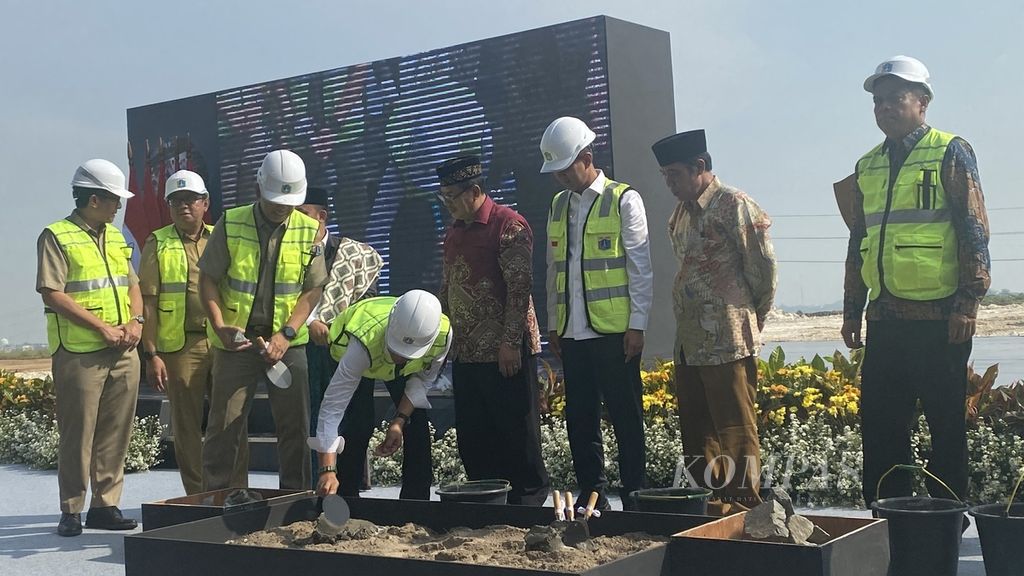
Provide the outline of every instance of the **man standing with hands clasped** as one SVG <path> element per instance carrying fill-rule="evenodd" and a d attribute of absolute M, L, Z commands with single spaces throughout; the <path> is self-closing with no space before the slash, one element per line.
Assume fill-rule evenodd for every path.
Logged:
<path fill-rule="evenodd" d="M 549 125 L 539 143 L 544 160 L 541 173 L 552 173 L 563 190 L 554 196 L 548 221 L 547 272 L 547 323 L 551 349 L 563 359 L 567 430 L 580 493 L 599 492 L 598 508 L 608 509 L 601 430 L 602 400 L 607 408 L 618 443 L 623 507 L 631 507 L 630 492 L 644 487 L 646 454 L 643 425 L 640 362 L 653 291 L 653 280 L 646 214 L 640 193 L 626 184 L 613 181 L 595 166 L 592 144 L 596 136 L 582 120 L 562 116 Z"/>

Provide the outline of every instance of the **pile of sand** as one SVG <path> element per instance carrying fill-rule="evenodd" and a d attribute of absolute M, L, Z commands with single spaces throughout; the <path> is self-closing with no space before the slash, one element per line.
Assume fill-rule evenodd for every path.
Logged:
<path fill-rule="evenodd" d="M 338 539 L 331 539 L 314 532 L 315 522 L 307 521 L 297 522 L 283 527 L 253 533 L 227 543 L 252 546 L 298 548 L 313 550 L 416 559 L 455 562 L 539 570 L 582 572 L 634 553 L 640 552 L 666 542 L 668 538 L 639 533 L 611 537 L 601 536 L 593 538 L 597 550 L 590 552 L 569 548 L 555 552 L 526 551 L 524 541 L 528 529 L 502 525 L 489 526 L 481 529 L 455 528 L 445 533 L 436 533 L 425 527 L 409 523 L 403 526 L 377 526 L 369 522 L 352 520 L 360 523 L 359 527 Z"/>

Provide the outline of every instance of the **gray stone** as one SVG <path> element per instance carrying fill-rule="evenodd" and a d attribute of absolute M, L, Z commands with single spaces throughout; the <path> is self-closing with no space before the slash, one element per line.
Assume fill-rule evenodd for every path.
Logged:
<path fill-rule="evenodd" d="M 814 530 L 811 535 L 808 539 L 809 542 L 817 545 L 821 545 L 825 544 L 831 540 L 832 536 L 818 525 L 814 525 Z"/>
<path fill-rule="evenodd" d="M 525 547 L 527 551 L 556 552 L 564 549 L 565 547 L 561 539 L 561 532 L 553 526 L 532 526 L 525 537 Z"/>
<path fill-rule="evenodd" d="M 789 494 L 782 487 L 771 487 L 771 495 L 769 499 L 779 502 L 784 507 L 787 518 L 794 515 L 795 512 L 792 500 Z"/>
<path fill-rule="evenodd" d="M 787 527 L 789 530 L 789 538 L 792 543 L 802 545 L 814 545 L 808 541 L 816 526 L 807 518 L 798 514 L 794 514 L 787 519 Z"/>
<path fill-rule="evenodd" d="M 226 496 L 224 502 L 224 508 L 254 502 L 263 501 L 262 493 L 243 488 L 232 491 Z"/>
<path fill-rule="evenodd" d="M 788 538 L 789 532 L 786 522 L 786 511 L 783 505 L 776 501 L 772 500 L 763 503 L 748 511 L 744 518 L 744 532 L 747 536 L 758 539 Z"/>

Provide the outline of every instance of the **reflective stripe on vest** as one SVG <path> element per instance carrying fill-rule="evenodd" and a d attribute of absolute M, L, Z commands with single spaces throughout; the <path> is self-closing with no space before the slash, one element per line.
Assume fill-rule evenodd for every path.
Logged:
<path fill-rule="evenodd" d="M 396 374 L 397 365 L 393 361 L 386 343 L 386 333 L 389 315 L 397 297 L 391 296 L 382 296 L 359 301 L 348 308 L 337 317 L 330 327 L 330 352 L 335 361 L 340 361 L 346 352 L 351 338 L 358 340 L 369 352 L 371 364 L 369 369 L 363 373 L 363 377 L 388 381 L 394 380 L 398 374 L 405 376 L 416 374 L 425 370 L 438 358 L 444 354 L 450 328 L 449 318 L 442 314 L 439 333 L 430 349 L 422 358 L 408 361 Z"/>
<path fill-rule="evenodd" d="M 909 153 L 894 182 L 890 182 L 889 156 L 879 145 L 859 160 L 857 166 L 857 183 L 863 195 L 866 236 L 861 242 L 862 277 L 869 290 L 869 300 L 876 300 L 883 287 L 896 297 L 918 301 L 934 300 L 952 295 L 958 287 L 958 244 L 941 178 L 941 165 L 949 144 L 955 136 L 931 128 Z"/>
<path fill-rule="evenodd" d="M 169 353 L 180 351 L 185 345 L 186 294 L 189 270 L 189 265 L 183 242 L 174 225 L 170 224 L 153 232 L 157 245 L 156 252 L 160 282 L 157 305 L 158 318 L 156 347 L 158 352 Z M 206 225 L 206 230 L 211 230 L 212 226 Z"/>
<path fill-rule="evenodd" d="M 72 300 L 110 326 L 115 326 L 126 323 L 130 317 L 129 281 L 131 250 L 119 229 L 109 224 L 105 224 L 104 237 L 104 254 L 100 252 L 94 237 L 66 218 L 47 227 L 54 235 L 67 259 L 68 267 L 64 291 Z M 46 308 L 48 344 L 50 355 L 61 347 L 71 352 L 82 353 L 97 351 L 107 347 L 102 335 L 93 329 L 81 326 Z"/>
<path fill-rule="evenodd" d="M 246 328 L 254 302 L 261 266 L 261 248 L 256 226 L 254 212 L 256 204 L 228 209 L 224 214 L 223 221 L 230 259 L 228 270 L 219 283 L 223 320 L 226 325 Z M 278 331 L 288 320 L 301 293 L 306 270 L 313 257 L 313 249 L 319 224 L 297 210 L 292 210 L 283 235 L 280 239 L 274 281 L 274 309 L 273 332 Z M 292 346 L 304 345 L 308 340 L 308 330 L 303 322 L 292 342 Z M 213 345 L 223 349 L 223 344 L 213 329 L 211 323 L 207 323 L 207 333 Z"/>
<path fill-rule="evenodd" d="M 626 255 L 621 238 L 620 198 L 629 189 L 629 185 L 607 180 L 604 190 L 594 202 L 586 218 L 583 232 L 581 270 L 588 323 L 594 331 L 604 334 L 623 333 L 628 327 L 630 308 Z M 557 271 L 556 283 L 558 319 L 548 319 L 549 329 L 564 334 L 568 319 L 567 296 L 568 254 L 568 210 L 571 191 L 565 189 L 554 197 L 548 223 L 548 234 Z"/>

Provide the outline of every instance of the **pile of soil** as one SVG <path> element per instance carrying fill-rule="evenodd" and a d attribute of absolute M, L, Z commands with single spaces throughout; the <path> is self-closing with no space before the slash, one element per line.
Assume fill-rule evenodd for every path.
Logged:
<path fill-rule="evenodd" d="M 368 555 L 466 563 L 538 570 L 581 572 L 667 542 L 668 538 L 641 533 L 632 533 L 614 537 L 600 536 L 593 539 L 596 550 L 591 552 L 568 547 L 555 552 L 525 551 L 524 538 L 528 529 L 502 525 L 489 526 L 481 529 L 455 528 L 445 533 L 436 533 L 425 527 L 410 523 L 403 526 L 380 526 L 361 520 L 350 520 L 345 532 L 337 538 L 329 538 L 315 532 L 316 522 L 303 521 L 270 530 L 256 532 L 227 543 L 252 546 L 292 548 Z"/>

